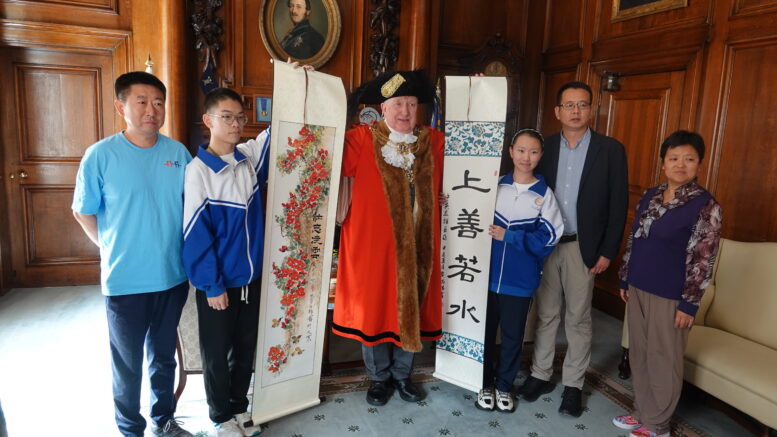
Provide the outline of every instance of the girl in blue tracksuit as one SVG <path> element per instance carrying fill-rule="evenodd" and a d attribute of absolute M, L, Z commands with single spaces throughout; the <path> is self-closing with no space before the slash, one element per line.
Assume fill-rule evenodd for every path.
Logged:
<path fill-rule="evenodd" d="M 494 224 L 489 226 L 489 234 L 493 238 L 492 243 L 485 339 L 484 362 L 484 388 L 480 391 L 476 405 L 479 409 L 512 412 L 515 408 L 512 392 L 513 382 L 519 369 L 519 362 L 525 326 L 531 299 L 540 282 L 544 258 L 550 254 L 563 232 L 562 216 L 553 193 L 541 175 L 535 175 L 534 170 L 543 154 L 543 139 L 540 133 L 532 129 L 521 129 L 513 137 L 509 151 L 515 170 L 502 177 L 498 186 Z M 495 358 L 496 332 L 501 325 L 501 350 L 498 362 Z"/>

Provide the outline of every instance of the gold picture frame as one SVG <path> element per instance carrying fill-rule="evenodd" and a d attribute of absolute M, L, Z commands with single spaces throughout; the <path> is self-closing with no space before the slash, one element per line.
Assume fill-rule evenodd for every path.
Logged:
<path fill-rule="evenodd" d="M 686 7 L 688 4 L 688 0 L 613 0 L 611 22 L 617 22 L 665 11 Z M 622 7 L 625 2 L 627 7 Z"/>
<path fill-rule="evenodd" d="M 333 55 L 340 39 L 342 22 L 337 0 L 262 0 L 259 12 L 258 22 L 263 43 L 273 57 L 284 61 L 289 58 L 304 64 L 308 64 L 318 68 L 326 63 Z M 298 12 L 292 12 L 290 5 L 294 2 L 300 2 L 306 4 L 306 11 L 304 17 L 300 16 Z"/>

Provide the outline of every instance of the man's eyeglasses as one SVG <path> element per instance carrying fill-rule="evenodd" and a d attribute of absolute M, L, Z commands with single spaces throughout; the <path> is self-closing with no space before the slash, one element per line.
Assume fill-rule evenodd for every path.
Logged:
<path fill-rule="evenodd" d="M 579 101 L 581 102 L 567 102 L 557 105 L 563 109 L 570 110 L 571 110 L 576 106 L 578 109 L 583 110 L 589 109 L 591 105 L 590 103 L 583 101 Z"/>
<path fill-rule="evenodd" d="M 233 124 L 237 120 L 240 126 L 244 126 L 247 122 L 249 118 L 245 115 L 241 115 L 227 114 L 226 115 L 212 114 L 209 113 L 208 115 L 212 117 L 216 117 L 221 119 L 225 124 L 229 126 Z"/>

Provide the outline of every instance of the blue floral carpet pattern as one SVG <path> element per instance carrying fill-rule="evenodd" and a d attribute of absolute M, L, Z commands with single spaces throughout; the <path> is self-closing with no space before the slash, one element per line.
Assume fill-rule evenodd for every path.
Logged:
<path fill-rule="evenodd" d="M 559 383 L 553 392 L 532 403 L 519 400 L 515 413 L 484 412 L 475 408 L 475 393 L 438 380 L 432 376 L 433 367 L 417 368 L 413 378 L 428 396 L 422 402 L 406 403 L 395 393 L 385 406 L 376 407 L 365 403 L 365 393 L 369 384 L 359 370 L 322 379 L 322 394 L 325 398 L 321 405 L 274 421 L 266 425 L 263 435 L 293 437 L 347 436 L 504 436 L 548 437 L 567 436 L 627 437 L 628 433 L 613 426 L 611 422 L 612 417 L 622 414 L 631 407 L 632 399 L 629 389 L 606 375 L 593 369 L 589 369 L 584 390 L 584 414 L 579 418 L 564 417 L 557 413 L 563 388 Z M 705 437 L 704 433 L 677 418 L 673 424 L 672 437 Z M 517 381 L 518 385 L 526 377 L 523 371 Z"/>

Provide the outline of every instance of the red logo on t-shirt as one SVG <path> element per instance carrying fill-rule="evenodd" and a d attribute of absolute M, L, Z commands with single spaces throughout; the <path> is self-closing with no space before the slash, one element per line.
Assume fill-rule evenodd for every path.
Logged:
<path fill-rule="evenodd" d="M 168 161 L 164 161 L 163 165 L 167 167 L 174 167 L 178 168 L 181 166 L 179 162 L 180 161 L 176 161 L 166 160 Z"/>

